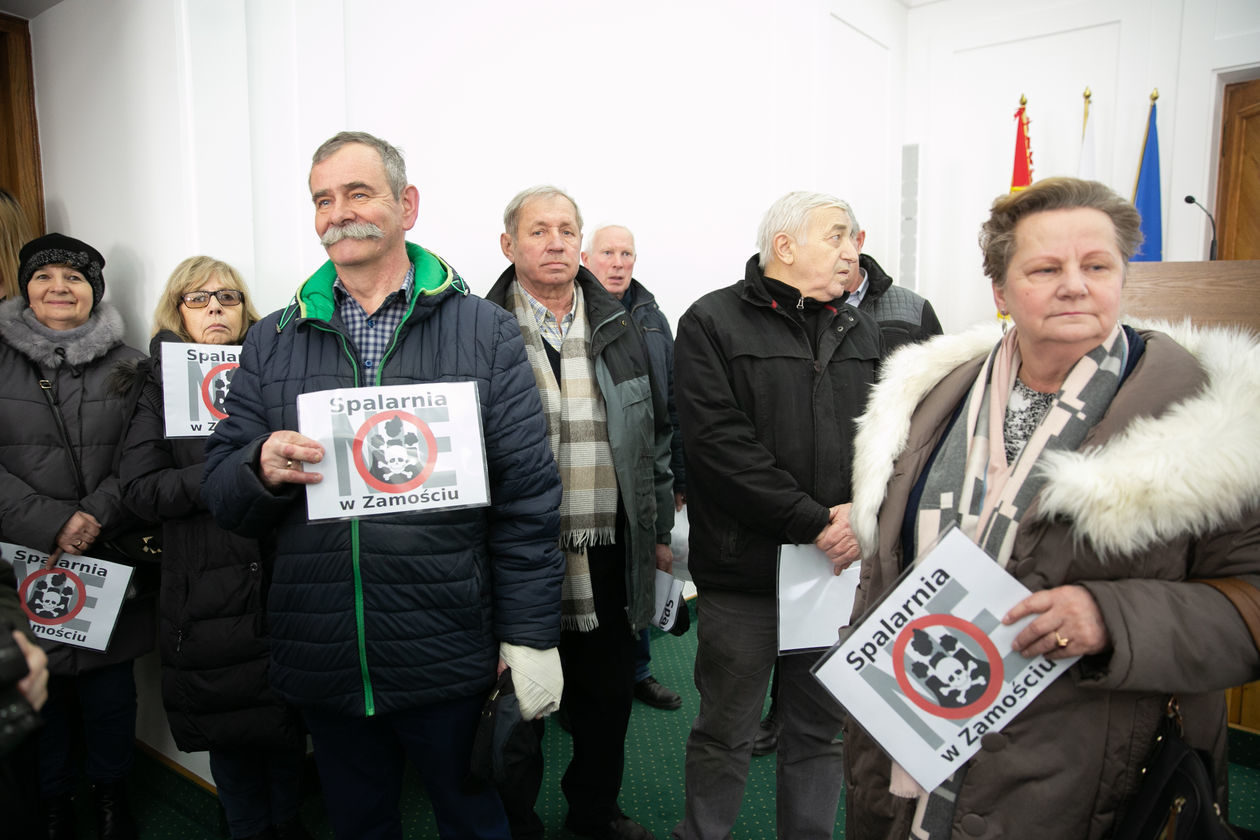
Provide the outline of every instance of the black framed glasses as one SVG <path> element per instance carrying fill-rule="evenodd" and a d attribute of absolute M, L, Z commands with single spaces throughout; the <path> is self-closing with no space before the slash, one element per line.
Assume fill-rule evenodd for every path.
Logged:
<path fill-rule="evenodd" d="M 181 298 L 184 305 L 191 309 L 205 308 L 213 295 L 222 306 L 235 306 L 241 304 L 244 296 L 242 290 L 222 289 L 211 291 L 196 291 L 183 294 Z"/>

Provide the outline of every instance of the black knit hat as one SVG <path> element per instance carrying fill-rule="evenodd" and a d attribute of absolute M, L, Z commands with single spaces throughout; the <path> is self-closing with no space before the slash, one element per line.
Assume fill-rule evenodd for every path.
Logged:
<path fill-rule="evenodd" d="M 24 244 L 20 252 L 20 268 L 18 280 L 21 291 L 29 304 L 28 284 L 37 270 L 48 265 L 67 265 L 83 273 L 93 290 L 93 307 L 99 302 L 105 291 L 105 286 L 102 271 L 106 260 L 96 249 L 81 241 L 58 233 L 50 233 Z"/>

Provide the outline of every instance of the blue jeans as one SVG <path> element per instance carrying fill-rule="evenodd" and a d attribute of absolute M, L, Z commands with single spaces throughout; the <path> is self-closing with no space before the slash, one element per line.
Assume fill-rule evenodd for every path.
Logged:
<path fill-rule="evenodd" d="M 636 684 L 650 677 L 651 673 L 650 663 L 651 659 L 650 647 L 651 633 L 651 628 L 644 628 L 640 633 L 635 642 L 635 673 L 634 678 Z"/>
<path fill-rule="evenodd" d="M 226 814 L 231 838 L 241 838 L 256 835 L 297 816 L 301 805 L 301 775 L 304 750 L 272 753 L 212 750 L 209 754 L 210 767 L 222 806 Z"/>
<path fill-rule="evenodd" d="M 132 659 L 73 676 L 54 676 L 49 681 L 49 697 L 41 712 L 44 725 L 39 734 L 39 767 L 41 796 L 49 798 L 73 793 L 77 786 L 72 733 L 77 729 L 71 715 L 77 710 L 82 726 L 87 777 L 94 784 L 108 784 L 125 780 L 132 768 L 136 722 L 136 692 Z"/>
<path fill-rule="evenodd" d="M 301 711 L 313 740 L 326 809 L 336 837 L 357 840 L 402 840 L 399 806 L 405 760 L 411 760 L 429 794 L 442 840 L 510 840 L 509 826 L 498 794 L 492 789 L 466 796 L 460 786 L 468 771 L 471 749 L 484 698 L 477 696 L 367 718 L 352 717 L 308 709 Z"/>

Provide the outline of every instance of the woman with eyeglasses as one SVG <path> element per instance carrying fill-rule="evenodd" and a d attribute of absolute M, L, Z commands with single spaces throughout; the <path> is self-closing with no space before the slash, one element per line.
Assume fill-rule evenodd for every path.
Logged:
<path fill-rule="evenodd" d="M 136 370 L 136 401 L 124 443 L 120 470 L 125 502 L 137 515 L 164 523 L 159 636 L 163 700 L 176 745 L 185 752 L 209 750 L 210 767 L 233 838 L 309 838 L 299 819 L 301 766 L 306 741 L 296 713 L 267 686 L 268 645 L 264 610 L 270 547 L 220 529 L 201 500 L 200 487 L 205 456 L 203 438 L 166 438 L 161 365 L 162 343 L 239 344 L 258 317 L 240 274 L 233 266 L 207 256 L 187 258 L 174 270 L 155 310 L 151 357 Z"/>

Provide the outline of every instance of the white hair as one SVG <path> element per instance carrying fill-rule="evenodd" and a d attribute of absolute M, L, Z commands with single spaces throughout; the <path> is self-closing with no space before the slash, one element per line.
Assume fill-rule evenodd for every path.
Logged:
<path fill-rule="evenodd" d="M 828 194 L 795 190 L 783 196 L 773 203 L 766 213 L 759 227 L 757 237 L 760 268 L 765 268 L 773 252 L 774 238 L 783 232 L 799 242 L 805 235 L 810 215 L 814 210 L 822 208 L 839 208 L 847 213 L 852 227 L 851 236 L 856 236 L 857 227 L 852 210 L 846 202 Z"/>
<path fill-rule="evenodd" d="M 634 238 L 634 234 L 627 226 L 613 223 L 599 225 L 589 232 L 584 242 L 582 251 L 588 253 L 592 251 L 595 239 L 603 231 L 612 228 L 619 228 L 626 231 L 630 236 L 633 242 Z"/>

